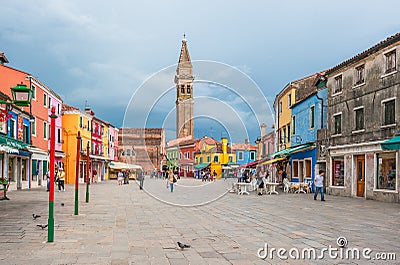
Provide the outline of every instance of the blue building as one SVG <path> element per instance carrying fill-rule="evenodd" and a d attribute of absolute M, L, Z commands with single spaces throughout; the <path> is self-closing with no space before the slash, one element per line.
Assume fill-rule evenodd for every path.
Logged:
<path fill-rule="evenodd" d="M 321 72 L 303 79 L 297 84 L 295 104 L 291 106 L 292 111 L 291 132 L 291 148 L 294 152 L 290 152 L 290 160 L 289 160 L 291 171 L 289 176 L 293 182 L 306 182 L 313 186 L 314 178 L 318 172 L 316 172 L 318 143 L 317 145 L 317 131 L 326 127 L 327 107 L 327 93 L 325 73 Z"/>
<path fill-rule="evenodd" d="M 232 151 L 235 152 L 236 156 L 236 162 L 239 166 L 248 164 L 256 161 L 256 146 L 250 145 L 246 139 L 246 143 L 240 143 L 232 144 Z"/>

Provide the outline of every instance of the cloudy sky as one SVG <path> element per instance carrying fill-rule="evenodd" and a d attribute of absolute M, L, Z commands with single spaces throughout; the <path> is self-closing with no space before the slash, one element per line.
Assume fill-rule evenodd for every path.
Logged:
<path fill-rule="evenodd" d="M 97 116 L 116 125 L 141 126 L 134 117 L 148 117 L 146 124 L 152 127 L 164 126 L 169 132 L 169 137 L 173 137 L 175 94 L 173 87 L 174 70 L 179 56 L 182 34 L 186 33 L 191 60 L 218 62 L 240 71 L 244 81 L 230 82 L 237 74 L 231 75 L 223 67 L 218 69 L 227 74 L 222 82 L 210 71 L 202 71 L 201 62 L 194 70 L 195 77 L 201 76 L 204 81 L 195 84 L 195 113 L 199 117 L 196 124 L 196 136 L 214 132 L 217 139 L 224 126 L 229 134 L 233 133 L 236 142 L 246 136 L 253 140 L 259 135 L 258 123 L 265 122 L 270 127 L 272 121 L 268 104 L 272 105 L 275 95 L 289 82 L 331 67 L 400 31 L 400 20 L 398 16 L 400 0 L 365 1 L 313 1 L 309 0 L 297 1 L 207 1 L 160 1 L 40 0 L 0 0 L 1 7 L 0 26 L 0 51 L 4 52 L 10 61 L 8 65 L 31 73 L 62 96 L 65 103 L 81 108 L 88 102 Z M 157 88 L 149 87 L 153 79 L 157 79 Z M 213 113 L 230 113 L 227 115 L 213 117 Z M 244 127 L 239 133 L 231 129 Z M 258 87 L 264 96 L 257 96 Z M 149 108 L 154 115 L 147 115 Z"/>

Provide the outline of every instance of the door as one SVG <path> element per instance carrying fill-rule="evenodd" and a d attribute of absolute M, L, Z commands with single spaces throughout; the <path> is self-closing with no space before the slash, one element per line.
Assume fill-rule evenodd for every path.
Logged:
<path fill-rule="evenodd" d="M 304 169 L 304 163 L 303 161 L 299 161 L 298 170 L 299 170 L 298 172 L 299 182 L 303 182 L 304 180 L 303 176 L 304 174 L 303 175 Z"/>
<path fill-rule="evenodd" d="M 356 168 L 357 186 L 357 196 L 360 197 L 364 197 L 365 189 L 365 156 L 363 155 L 361 156 L 357 156 L 356 159 Z"/>

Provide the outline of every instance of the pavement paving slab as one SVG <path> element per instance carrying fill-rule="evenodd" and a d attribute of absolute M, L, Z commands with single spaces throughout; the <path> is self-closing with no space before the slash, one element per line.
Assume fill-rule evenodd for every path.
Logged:
<path fill-rule="evenodd" d="M 79 216 L 74 216 L 74 185 L 66 185 L 66 192 L 56 192 L 54 205 L 55 219 L 54 243 L 47 243 L 47 228 L 42 230 L 36 224 L 46 224 L 48 219 L 48 194 L 43 187 L 27 190 L 9 191 L 10 201 L 0 201 L 0 264 L 179 264 L 323 264 L 400 264 L 400 204 L 380 202 L 353 198 L 326 196 L 326 202 L 314 201 L 311 194 L 283 194 L 281 190 L 279 195 L 257 196 L 254 191 L 245 196 L 227 192 L 232 180 L 206 183 L 193 179 L 181 179 L 173 194 L 166 189 L 164 181 L 146 178 L 144 190 L 140 190 L 134 180 L 128 185 L 117 186 L 116 181 L 107 181 L 90 185 L 90 203 L 85 203 L 85 185 L 79 185 Z M 348 241 L 348 248 L 371 248 L 373 253 L 384 252 L 397 254 L 397 261 L 364 260 L 336 260 L 326 255 L 324 259 L 312 260 L 280 259 L 276 252 L 278 248 L 293 249 L 315 248 L 316 252 L 329 245 L 337 247 L 336 239 L 341 236 Z M 257 253 L 266 246 L 275 250 L 273 259 L 268 258 L 262 259 Z M 177 241 L 190 245 L 188 249 L 180 250 Z M 33 221 L 32 213 L 42 216 Z"/>

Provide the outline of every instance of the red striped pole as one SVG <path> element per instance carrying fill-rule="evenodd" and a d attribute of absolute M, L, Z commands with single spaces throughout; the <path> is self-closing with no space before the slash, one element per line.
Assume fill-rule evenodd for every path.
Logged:
<path fill-rule="evenodd" d="M 51 118 L 50 131 L 50 178 L 49 201 L 49 207 L 48 228 L 48 242 L 53 242 L 54 240 L 54 190 L 55 168 L 55 120 L 57 117 L 55 114 L 55 108 L 54 105 L 51 109 L 51 113 L 50 118 Z"/>

